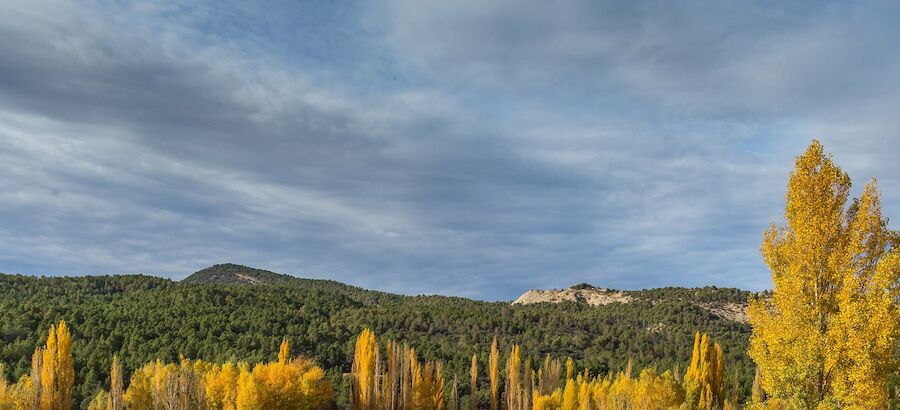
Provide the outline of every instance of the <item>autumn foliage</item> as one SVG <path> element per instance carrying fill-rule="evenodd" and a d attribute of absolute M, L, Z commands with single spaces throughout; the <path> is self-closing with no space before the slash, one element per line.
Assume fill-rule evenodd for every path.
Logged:
<path fill-rule="evenodd" d="M 887 408 L 889 400 L 888 378 L 897 372 L 896 352 L 900 335 L 900 253 L 895 234 L 887 229 L 887 222 L 881 213 L 880 195 L 874 179 L 864 188 L 860 197 L 848 203 L 851 185 L 849 176 L 836 165 L 818 141 L 814 141 L 798 159 L 790 176 L 786 198 L 785 225 L 778 227 L 774 225 L 765 233 L 761 251 L 772 273 L 774 289 L 770 297 L 761 297 L 751 301 L 749 314 L 753 329 L 749 354 L 759 366 L 758 383 L 761 390 L 754 394 L 758 406 L 767 395 L 767 407 L 808 409 L 853 408 Z"/>
<path fill-rule="evenodd" d="M 477 352 L 473 357 L 470 370 L 469 408 L 494 407 L 511 410 L 546 409 L 570 410 L 593 409 L 737 409 L 737 398 L 733 395 L 726 397 L 725 364 L 722 349 L 705 334 L 697 333 L 690 367 L 684 376 L 685 384 L 680 383 L 681 377 L 671 370 L 659 372 L 653 367 L 642 370 L 635 378 L 631 364 L 624 370 L 603 375 L 592 375 L 585 369 L 578 373 L 573 359 L 567 358 L 565 376 L 562 361 L 546 356 L 539 370 L 532 369 L 533 362 L 518 345 L 513 345 L 505 359 L 504 383 L 500 383 L 501 356 L 497 339 L 491 342 L 488 372 L 490 402 L 478 404 L 478 377 Z M 357 339 L 353 368 L 350 407 L 356 409 L 444 409 L 459 410 L 461 402 L 456 389 L 443 390 L 444 380 L 441 362 L 420 362 L 414 349 L 388 340 L 382 356 L 373 332 L 366 328 Z"/>
<path fill-rule="evenodd" d="M 139 368 L 132 374 L 126 391 L 124 386 L 121 362 L 115 357 L 111 369 L 110 391 L 98 391 L 88 405 L 88 410 L 118 410 L 127 409 L 144 410 L 171 409 L 175 410 L 200 409 L 242 410 L 283 409 L 329 409 L 333 402 L 333 390 L 323 371 L 309 360 L 301 357 L 290 358 L 288 342 L 283 341 L 278 361 L 258 364 L 252 367 L 245 363 L 233 363 L 217 364 L 183 359 L 178 363 L 151 362 Z M 32 357 L 32 371 L 11 386 L 0 377 L 0 410 L 70 410 L 76 407 L 71 399 L 74 379 L 71 333 L 64 321 L 50 328 L 46 345 L 37 349 Z"/>
<path fill-rule="evenodd" d="M 324 371 L 307 359 L 300 357 L 290 359 L 288 342 L 283 341 L 277 361 L 257 364 L 251 368 L 247 363 L 234 363 L 216 364 L 184 359 L 178 364 L 150 363 L 135 371 L 124 397 L 126 407 L 130 409 L 238 409 L 242 410 L 263 409 L 328 409 L 334 398 L 331 384 L 324 376 Z"/>

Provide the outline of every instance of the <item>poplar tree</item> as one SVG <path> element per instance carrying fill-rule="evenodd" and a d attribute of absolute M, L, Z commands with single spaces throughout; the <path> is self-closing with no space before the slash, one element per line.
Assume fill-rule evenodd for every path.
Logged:
<path fill-rule="evenodd" d="M 711 341 L 707 334 L 701 335 L 698 331 L 695 335 L 692 358 L 684 379 L 685 401 L 688 408 L 693 409 L 720 408 L 726 403 L 724 353 L 719 344 Z"/>
<path fill-rule="evenodd" d="M 65 321 L 63 319 L 57 328 L 57 373 L 57 385 L 60 409 L 73 409 L 74 365 L 71 334 Z"/>
<path fill-rule="evenodd" d="M 492 343 L 490 352 L 489 363 L 490 373 L 489 373 L 491 385 L 491 406 L 492 410 L 499 410 L 500 406 L 499 401 L 499 353 L 496 336 L 495 336 Z"/>
<path fill-rule="evenodd" d="M 477 367 L 477 353 L 473 353 L 471 361 L 470 376 L 470 410 L 477 410 L 477 374 L 478 376 Z"/>
<path fill-rule="evenodd" d="M 521 359 L 520 347 L 516 343 L 511 349 L 509 358 L 507 362 L 507 382 L 506 395 L 507 409 L 513 410 L 519 408 L 519 383 Z"/>
<path fill-rule="evenodd" d="M 351 373 L 351 395 L 350 400 L 353 408 L 360 409 L 371 409 L 375 407 L 374 398 L 374 388 L 376 352 L 378 348 L 376 342 L 374 333 L 368 329 L 364 329 L 357 339 Z"/>
<path fill-rule="evenodd" d="M 37 349 L 33 358 L 33 373 L 39 373 L 39 388 L 35 388 L 36 400 L 42 410 L 68 410 L 72 408 L 72 395 L 74 380 L 74 365 L 72 355 L 72 346 L 71 335 L 65 321 L 61 321 L 57 326 L 51 325 L 45 347 Z M 39 354 L 41 359 L 36 359 Z"/>
<path fill-rule="evenodd" d="M 849 176 L 835 164 L 818 141 L 813 141 L 804 154 L 798 157 L 789 178 L 786 200 L 785 225 L 777 227 L 773 224 L 764 234 L 761 252 L 772 274 L 774 288 L 770 297 L 760 296 L 751 300 L 748 314 L 753 328 L 749 353 L 760 369 L 762 388 L 772 401 L 789 408 L 885 408 L 888 400 L 887 379 L 898 366 L 893 356 L 900 331 L 900 290 L 900 255 L 881 212 L 880 196 L 874 179 L 865 187 L 860 198 L 848 203 L 851 182 Z"/>
<path fill-rule="evenodd" d="M 111 367 L 110 374 L 110 388 L 108 400 L 109 400 L 108 408 L 111 410 L 124 410 L 124 392 L 122 370 L 121 362 L 118 357 L 114 356 Z"/>

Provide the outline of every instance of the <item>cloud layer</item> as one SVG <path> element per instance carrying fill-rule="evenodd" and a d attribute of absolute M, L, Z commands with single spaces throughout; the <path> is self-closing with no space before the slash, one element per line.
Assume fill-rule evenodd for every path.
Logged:
<path fill-rule="evenodd" d="M 231 261 L 305 276 L 324 277 L 395 292 L 453 294 L 488 299 L 509 299 L 532 287 L 564 287 L 582 281 L 615 288 L 716 285 L 762 290 L 771 283 L 756 249 L 767 222 L 780 219 L 787 174 L 794 158 L 814 136 L 820 138 L 858 184 L 878 176 L 888 217 L 900 213 L 900 175 L 895 168 L 900 130 L 892 116 L 900 107 L 900 62 L 896 5 L 875 3 L 793 4 L 788 8 L 746 3 L 566 3 L 548 10 L 546 3 L 456 1 L 442 6 L 400 1 L 340 5 L 280 3 L 259 10 L 236 2 L 140 3 L 25 1 L 8 4 L 0 20 L 0 261 L 0 271 L 45 274 L 141 272 L 179 278 L 210 264 Z"/>

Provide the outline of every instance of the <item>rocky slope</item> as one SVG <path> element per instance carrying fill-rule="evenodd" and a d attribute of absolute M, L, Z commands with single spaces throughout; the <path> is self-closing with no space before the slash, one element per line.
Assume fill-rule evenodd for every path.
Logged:
<path fill-rule="evenodd" d="M 571 287 L 567 289 L 539 290 L 529 290 L 514 301 L 513 304 L 528 304 L 548 302 L 549 303 L 558 303 L 566 301 L 585 303 L 592 306 L 606 305 L 614 302 L 625 303 L 631 302 L 633 298 L 620 291 L 609 290 L 604 288 L 586 287 Z"/>
<path fill-rule="evenodd" d="M 748 323 L 746 298 L 749 293 L 736 290 L 730 290 L 738 294 L 722 298 L 714 298 L 699 296 L 697 289 L 674 288 L 665 288 L 672 290 L 662 292 L 658 289 L 635 291 L 620 291 L 597 287 L 586 284 L 579 284 L 566 289 L 556 289 L 546 290 L 534 289 L 526 292 L 511 303 L 515 305 L 525 305 L 541 303 L 554 303 L 571 302 L 585 304 L 592 306 L 602 306 L 614 303 L 621 303 L 625 304 L 640 301 L 649 301 L 655 304 L 664 301 L 681 300 L 686 301 L 705 310 L 718 318 L 741 323 Z M 704 288 L 716 292 L 715 288 Z"/>

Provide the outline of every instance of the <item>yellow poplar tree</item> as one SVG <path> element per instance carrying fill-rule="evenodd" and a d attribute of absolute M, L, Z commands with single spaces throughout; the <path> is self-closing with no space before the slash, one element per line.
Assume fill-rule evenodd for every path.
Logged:
<path fill-rule="evenodd" d="M 40 404 L 41 410 L 54 410 L 59 408 L 59 398 L 56 383 L 58 370 L 57 361 L 57 339 L 55 326 L 51 325 L 45 347 L 42 349 L 41 386 Z"/>
<path fill-rule="evenodd" d="M 849 176 L 837 166 L 818 141 L 813 141 L 804 154 L 797 158 L 789 179 L 784 226 L 772 226 L 764 235 L 761 251 L 772 273 L 774 288 L 770 298 L 758 297 L 751 301 L 749 315 L 753 329 L 749 353 L 760 369 L 762 387 L 769 397 L 790 408 L 885 408 L 888 399 L 887 378 L 897 367 L 893 354 L 900 332 L 900 313 L 898 309 L 900 274 L 900 252 L 891 243 L 892 234 L 881 214 L 880 198 L 874 180 L 866 186 L 861 197 L 847 206 L 851 184 Z"/>
<path fill-rule="evenodd" d="M 377 352 L 378 347 L 375 338 L 374 332 L 368 329 L 364 329 L 358 338 L 355 347 L 354 359 L 352 364 L 351 377 L 351 403 L 355 409 L 371 409 L 375 407 L 374 395 L 375 379 L 375 368 Z"/>
<path fill-rule="evenodd" d="M 206 376 L 205 383 L 205 387 L 207 399 L 211 408 L 225 410 L 235 410 L 237 407 L 237 398 L 239 386 L 240 368 L 232 363 L 225 363 L 224 365 L 213 368 Z"/>
<path fill-rule="evenodd" d="M 122 370 L 121 362 L 118 357 L 114 357 L 112 362 L 110 374 L 110 388 L 108 400 L 109 400 L 108 408 L 111 410 L 124 410 L 124 392 Z"/>
<path fill-rule="evenodd" d="M 521 355 L 519 346 L 516 343 L 511 349 L 510 355 L 507 364 L 507 387 L 506 391 L 507 401 L 507 409 L 517 409 L 519 406 L 519 377 L 521 361 L 520 357 Z"/>
<path fill-rule="evenodd" d="M 59 392 L 60 408 L 68 410 L 73 407 L 74 365 L 72 350 L 72 345 L 71 334 L 65 321 L 61 321 L 57 329 L 57 364 L 58 368 L 57 381 L 57 388 Z"/>
<path fill-rule="evenodd" d="M 718 343 L 712 343 L 708 335 L 697 332 L 695 336 L 692 358 L 688 369 L 684 377 L 685 400 L 688 408 L 694 409 L 719 408 L 726 402 L 724 353 Z"/>
<path fill-rule="evenodd" d="M 477 353 L 473 353 L 471 361 L 470 376 L 470 410 L 477 410 Z"/>
<path fill-rule="evenodd" d="M 65 321 L 61 321 L 58 326 L 51 326 L 48 335 L 46 346 L 39 350 L 41 355 L 40 366 L 40 388 L 38 401 L 42 410 L 68 410 L 72 408 L 72 392 L 74 381 L 74 365 L 72 355 L 72 346 L 71 335 Z"/>
<path fill-rule="evenodd" d="M 109 395 L 105 390 L 100 390 L 94 397 L 90 402 L 87 410 L 109 410 Z"/>
<path fill-rule="evenodd" d="M 491 406 L 492 410 L 499 410 L 500 406 L 499 401 L 499 353 L 496 335 L 492 342 L 489 359 L 491 390 Z"/>
<path fill-rule="evenodd" d="M 578 406 L 578 393 L 575 381 L 568 376 L 563 390 L 561 408 L 563 410 L 577 410 Z"/>

